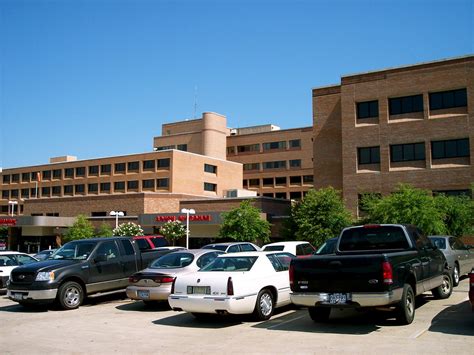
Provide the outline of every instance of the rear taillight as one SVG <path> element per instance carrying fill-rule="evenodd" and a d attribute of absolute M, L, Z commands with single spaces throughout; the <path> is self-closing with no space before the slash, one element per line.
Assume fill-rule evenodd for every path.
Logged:
<path fill-rule="evenodd" d="M 139 281 L 139 278 L 137 276 L 133 275 L 129 277 L 129 282 L 131 283 L 135 283 Z"/>
<path fill-rule="evenodd" d="M 289 281 L 290 287 L 293 286 L 294 280 L 294 268 L 293 264 L 290 264 L 289 269 Z"/>
<path fill-rule="evenodd" d="M 159 275 L 161 276 L 157 276 L 153 277 L 153 281 L 156 283 L 170 283 L 174 281 L 174 277 L 169 276 L 165 276 Z"/>
<path fill-rule="evenodd" d="M 175 289 L 175 285 L 176 281 L 177 278 L 174 278 L 173 282 L 172 280 L 171 292 L 169 293 L 174 294 Z"/>
<path fill-rule="evenodd" d="M 385 261 L 382 263 L 383 277 L 383 283 L 387 285 L 393 284 L 393 273 L 392 266 L 389 262 Z"/>
<path fill-rule="evenodd" d="M 233 295 L 234 295 L 234 291 L 232 278 L 230 277 L 229 276 L 227 283 L 227 294 L 228 296 Z"/>
<path fill-rule="evenodd" d="M 362 226 L 367 229 L 378 228 L 380 227 L 380 225 L 374 224 L 369 224 Z"/>
<path fill-rule="evenodd" d="M 474 287 L 474 272 L 472 272 L 469 274 L 470 286 L 473 287 Z"/>

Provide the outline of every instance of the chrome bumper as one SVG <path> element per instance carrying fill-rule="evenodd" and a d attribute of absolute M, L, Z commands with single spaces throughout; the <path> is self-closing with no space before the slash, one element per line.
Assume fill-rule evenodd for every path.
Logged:
<path fill-rule="evenodd" d="M 22 290 L 7 290 L 7 297 L 14 301 L 26 301 L 24 302 L 33 301 L 55 301 L 58 290 L 56 289 L 48 289 L 46 290 L 28 290 L 30 291 Z"/>

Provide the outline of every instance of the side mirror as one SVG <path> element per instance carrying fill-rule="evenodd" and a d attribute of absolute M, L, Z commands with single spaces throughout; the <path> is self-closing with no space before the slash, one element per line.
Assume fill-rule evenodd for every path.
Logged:
<path fill-rule="evenodd" d="M 95 264 L 96 263 L 100 262 L 104 262 L 107 261 L 107 255 L 104 253 L 100 254 L 97 254 L 94 259 Z"/>

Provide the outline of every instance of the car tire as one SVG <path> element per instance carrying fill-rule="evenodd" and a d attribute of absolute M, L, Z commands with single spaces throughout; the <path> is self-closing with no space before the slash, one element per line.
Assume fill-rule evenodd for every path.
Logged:
<path fill-rule="evenodd" d="M 331 311 L 331 307 L 308 307 L 308 311 L 311 319 L 315 322 L 327 322 L 329 319 Z"/>
<path fill-rule="evenodd" d="M 449 272 L 445 271 L 443 274 L 443 280 L 441 285 L 437 287 L 432 290 L 432 293 L 435 299 L 444 299 L 449 298 L 451 294 L 453 289 L 452 284 L 452 280 L 451 276 Z"/>
<path fill-rule="evenodd" d="M 271 291 L 267 289 L 262 289 L 259 293 L 257 297 L 256 305 L 253 313 L 256 320 L 261 321 L 268 320 L 273 315 L 274 309 L 274 297 Z"/>
<path fill-rule="evenodd" d="M 458 286 L 460 281 L 459 266 L 456 264 L 455 263 L 453 270 L 452 283 L 453 287 L 454 287 Z"/>
<path fill-rule="evenodd" d="M 84 293 L 83 289 L 79 283 L 73 281 L 69 281 L 64 283 L 59 287 L 57 299 L 60 307 L 65 310 L 70 310 L 78 308 L 82 304 L 84 297 Z"/>
<path fill-rule="evenodd" d="M 403 290 L 402 298 L 397 307 L 396 313 L 397 311 L 396 319 L 399 324 L 406 325 L 410 324 L 413 322 L 415 315 L 415 295 L 411 285 L 405 283 Z"/>

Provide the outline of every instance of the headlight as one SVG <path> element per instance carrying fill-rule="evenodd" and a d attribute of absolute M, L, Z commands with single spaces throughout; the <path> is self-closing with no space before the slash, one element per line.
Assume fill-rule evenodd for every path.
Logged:
<path fill-rule="evenodd" d="M 54 272 L 39 272 L 36 277 L 35 281 L 53 281 L 55 277 Z"/>

